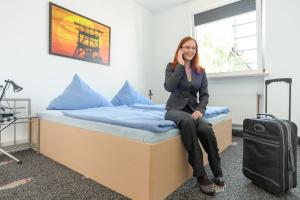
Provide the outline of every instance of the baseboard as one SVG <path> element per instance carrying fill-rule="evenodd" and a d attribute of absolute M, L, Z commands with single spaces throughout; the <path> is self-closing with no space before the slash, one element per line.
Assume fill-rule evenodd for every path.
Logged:
<path fill-rule="evenodd" d="M 240 129 L 232 129 L 232 135 L 236 137 L 243 137 L 243 131 Z"/>

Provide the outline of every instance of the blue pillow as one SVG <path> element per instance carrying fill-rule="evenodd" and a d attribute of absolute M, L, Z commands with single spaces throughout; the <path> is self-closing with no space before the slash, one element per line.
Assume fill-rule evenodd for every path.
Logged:
<path fill-rule="evenodd" d="M 111 102 L 114 106 L 127 105 L 131 105 L 137 103 L 151 105 L 153 105 L 153 103 L 147 98 L 142 95 L 131 86 L 127 80 L 125 83 L 114 98 L 111 101 Z"/>
<path fill-rule="evenodd" d="M 108 107 L 113 105 L 104 97 L 96 92 L 88 86 L 85 82 L 81 80 L 77 74 L 75 74 L 72 81 L 69 85 L 64 91 L 63 94 L 60 95 L 51 101 L 51 102 L 47 108 L 49 110 L 73 110 L 90 108 L 95 107 Z"/>

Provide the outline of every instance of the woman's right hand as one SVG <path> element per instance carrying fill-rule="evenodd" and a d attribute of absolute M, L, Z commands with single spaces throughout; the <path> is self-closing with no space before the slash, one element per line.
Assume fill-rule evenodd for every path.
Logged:
<path fill-rule="evenodd" d="M 179 64 L 184 65 L 184 61 L 183 57 L 184 51 L 181 47 L 178 52 L 178 54 L 177 59 Z"/>

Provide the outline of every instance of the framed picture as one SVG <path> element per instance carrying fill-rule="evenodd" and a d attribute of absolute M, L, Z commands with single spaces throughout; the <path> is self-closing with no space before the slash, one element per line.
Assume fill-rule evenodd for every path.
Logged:
<path fill-rule="evenodd" d="M 62 56 L 91 62 L 106 65 L 110 65 L 110 39 L 111 35 L 110 31 L 110 27 L 98 22 L 81 15 L 69 10 L 50 2 L 49 7 L 49 49 L 50 54 Z"/>

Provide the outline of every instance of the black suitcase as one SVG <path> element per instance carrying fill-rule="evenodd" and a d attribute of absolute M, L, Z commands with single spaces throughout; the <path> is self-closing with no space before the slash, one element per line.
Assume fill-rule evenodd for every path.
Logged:
<path fill-rule="evenodd" d="M 281 120 L 270 114 L 260 114 L 254 119 L 245 119 L 243 123 L 243 174 L 252 181 L 252 183 L 275 195 L 280 196 L 287 192 L 292 188 L 296 187 L 297 183 L 297 135 L 297 127 L 294 123 L 290 121 L 291 113 L 291 85 L 292 79 L 288 78 L 284 78 L 282 79 L 273 79 L 265 81 L 266 92 L 265 97 L 266 95 L 265 111 L 267 112 L 267 85 L 273 82 L 281 82 L 281 81 L 289 83 L 289 120 Z"/>

